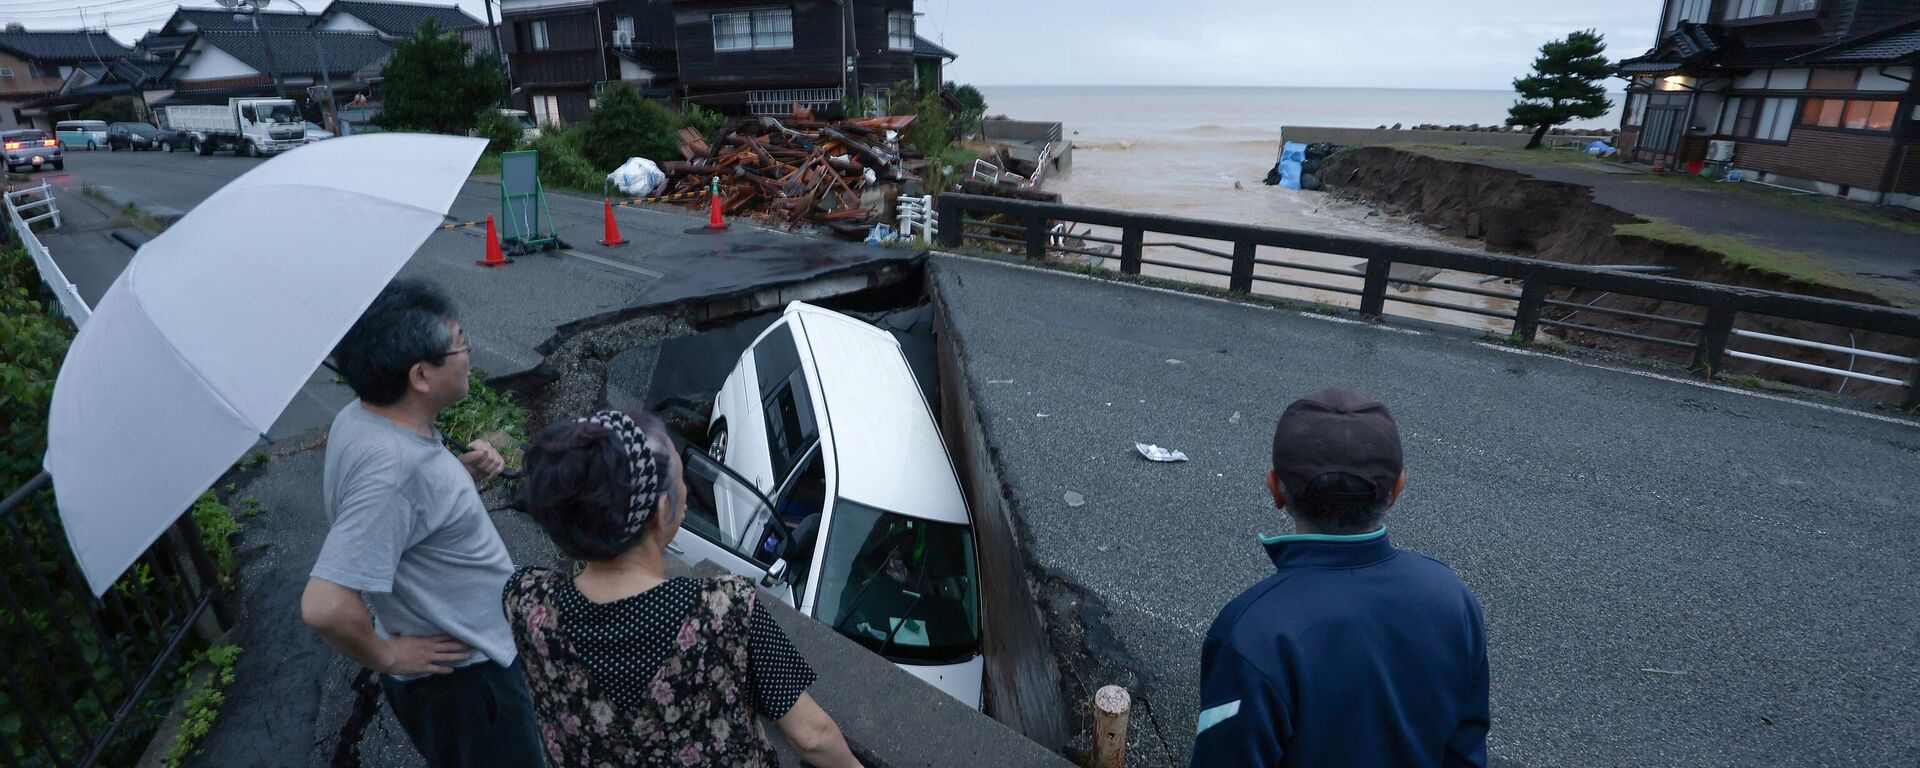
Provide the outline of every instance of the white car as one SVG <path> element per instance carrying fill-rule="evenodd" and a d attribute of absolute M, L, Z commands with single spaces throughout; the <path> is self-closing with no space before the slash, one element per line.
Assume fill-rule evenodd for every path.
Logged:
<path fill-rule="evenodd" d="M 311 121 L 304 122 L 304 140 L 307 145 L 318 141 L 335 138 L 334 133 Z"/>
<path fill-rule="evenodd" d="M 764 594 L 788 603 L 973 708 L 980 707 L 983 681 L 978 580 L 970 512 L 931 411 L 894 336 L 865 322 L 796 301 L 744 353 L 715 400 L 707 454 L 689 446 L 685 452 L 690 497 L 686 523 L 668 549 L 688 562 L 713 561 L 759 584 Z"/>

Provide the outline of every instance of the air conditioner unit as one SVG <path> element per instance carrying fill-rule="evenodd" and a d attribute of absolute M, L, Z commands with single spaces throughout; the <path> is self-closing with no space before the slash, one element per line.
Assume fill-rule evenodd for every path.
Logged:
<path fill-rule="evenodd" d="M 633 33 L 625 30 L 615 30 L 612 35 L 613 46 L 620 48 L 631 48 L 633 44 Z"/>
<path fill-rule="evenodd" d="M 1731 162 L 1734 156 L 1735 148 L 1735 142 L 1730 140 L 1715 140 L 1709 142 L 1706 157 L 1707 162 Z"/>

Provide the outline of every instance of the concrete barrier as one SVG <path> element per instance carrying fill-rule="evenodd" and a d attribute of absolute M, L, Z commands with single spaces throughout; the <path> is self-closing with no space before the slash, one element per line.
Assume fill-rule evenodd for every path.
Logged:
<path fill-rule="evenodd" d="M 1424 130 L 1404 130 L 1302 126 L 1282 126 L 1282 141 L 1293 141 L 1307 143 L 1326 143 L 1348 147 L 1411 143 L 1464 145 L 1524 148 L 1531 137 L 1531 132 L 1511 132 Z M 1583 145 L 1588 141 L 1599 139 L 1611 142 L 1613 138 L 1609 133 L 1548 135 L 1546 141 L 1577 141 Z"/>
<path fill-rule="evenodd" d="M 808 692 L 835 720 L 861 762 L 870 768 L 977 768 L 981 766 L 1022 766 L 1070 768 L 1072 764 L 1055 752 L 1025 738 L 1007 726 L 963 704 L 815 620 L 775 600 L 762 603 L 819 676 Z M 721 567 L 705 562 L 687 569 L 670 561 L 670 575 L 713 575 L 725 573 Z M 779 743 L 779 732 L 769 723 L 770 735 Z"/>

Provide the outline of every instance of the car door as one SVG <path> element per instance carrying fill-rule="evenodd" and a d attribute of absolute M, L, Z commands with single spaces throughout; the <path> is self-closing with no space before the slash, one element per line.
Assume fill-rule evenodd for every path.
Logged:
<path fill-rule="evenodd" d="M 680 531 L 668 546 L 670 553 L 693 565 L 705 559 L 753 582 L 766 594 L 790 605 L 794 604 L 793 590 L 787 579 L 787 565 L 783 559 L 791 536 L 773 513 L 773 505 L 750 482 L 691 445 L 682 451 L 685 483 L 688 489 L 686 515 Z"/>

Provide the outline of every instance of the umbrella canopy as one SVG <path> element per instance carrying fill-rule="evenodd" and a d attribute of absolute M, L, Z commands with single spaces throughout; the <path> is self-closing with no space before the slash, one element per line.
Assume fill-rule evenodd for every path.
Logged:
<path fill-rule="evenodd" d="M 379 134 L 315 143 L 266 162 L 228 184 L 142 248 L 112 285 L 70 347 L 52 396 L 46 461 L 69 543 L 94 593 L 102 594 L 162 532 L 266 432 L 351 325 L 438 226 L 486 144 L 480 139 L 410 134 Z"/>

